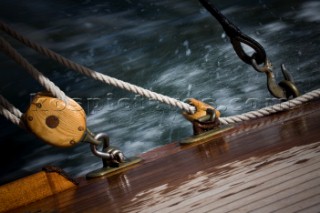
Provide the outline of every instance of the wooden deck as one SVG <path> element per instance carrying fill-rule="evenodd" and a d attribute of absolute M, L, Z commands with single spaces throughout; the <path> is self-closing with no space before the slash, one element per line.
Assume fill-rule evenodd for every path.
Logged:
<path fill-rule="evenodd" d="M 82 179 L 78 188 L 68 190 L 22 208 L 16 209 L 12 212 L 260 212 L 320 212 L 320 101 L 314 101 L 293 110 L 238 125 L 233 128 L 210 139 L 210 141 L 181 147 L 177 142 L 146 153 L 141 156 L 144 162 L 124 172 L 100 179 L 86 180 Z"/>

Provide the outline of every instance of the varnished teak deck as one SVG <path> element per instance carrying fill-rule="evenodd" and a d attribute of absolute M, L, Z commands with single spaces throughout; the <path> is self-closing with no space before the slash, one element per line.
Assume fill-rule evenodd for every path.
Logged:
<path fill-rule="evenodd" d="M 208 142 L 196 145 L 180 146 L 176 143 L 170 144 L 142 155 L 144 162 L 126 171 L 109 177 L 87 181 L 83 180 L 78 188 L 69 190 L 22 208 L 13 211 L 18 212 L 159 212 L 227 212 L 231 211 L 238 212 L 269 212 L 273 211 L 286 212 L 302 211 L 307 212 L 319 212 L 320 208 L 320 116 L 319 101 L 315 101 L 293 110 L 242 124 L 214 137 Z"/>

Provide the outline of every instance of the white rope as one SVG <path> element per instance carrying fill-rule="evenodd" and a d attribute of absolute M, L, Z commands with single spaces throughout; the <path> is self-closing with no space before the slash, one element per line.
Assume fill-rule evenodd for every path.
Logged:
<path fill-rule="evenodd" d="M 24 124 L 21 118 L 23 114 L 18 110 L 20 109 L 15 108 L 10 102 L 1 95 L 0 96 L 0 114 L 2 115 L 13 123 L 23 128 L 25 128 Z"/>
<path fill-rule="evenodd" d="M 277 112 L 287 111 L 304 103 L 320 97 L 320 88 L 315 90 L 307 93 L 294 99 L 268 107 L 263 108 L 255 111 L 251 111 L 243 114 L 227 117 L 223 117 L 219 119 L 221 123 L 225 125 L 230 124 L 237 123 L 254 119 L 262 117 L 273 114 Z"/>
<path fill-rule="evenodd" d="M 0 36 L 0 46 L 3 51 L 14 60 L 19 64 L 25 68 L 32 77 L 36 80 L 48 91 L 54 96 L 66 102 L 67 102 L 67 97 L 63 91 L 61 90 L 52 82 L 40 72 L 31 64 L 21 55 L 6 41 L 2 38 Z"/>
<path fill-rule="evenodd" d="M 0 29 L 6 32 L 13 37 L 23 43 L 27 46 L 71 69 L 75 70 L 92 78 L 113 86 L 147 97 L 150 99 L 157 100 L 164 103 L 177 107 L 187 112 L 192 113 L 196 111 L 195 107 L 183 102 L 170 97 L 159 94 L 143 88 L 117 79 L 103 74 L 90 69 L 74 62 L 56 53 L 55 52 L 36 43 L 23 36 L 14 30 L 4 23 L 0 21 Z M 318 89 L 301 96 L 289 101 L 278 104 L 255 111 L 248 112 L 240 115 L 219 118 L 222 124 L 231 124 L 258 118 L 272 114 L 278 112 L 285 111 L 309 101 L 316 98 L 320 97 L 320 90 Z M 46 88 L 48 90 L 58 97 L 65 95 L 59 88 L 55 89 L 55 85 L 49 81 L 43 80 L 42 83 Z M 28 64 L 27 60 L 20 60 L 16 62 L 24 65 L 28 65 L 29 69 L 29 72 L 34 73 Z M 1 46 L 6 46 L 6 43 L 2 44 L 3 43 L 1 40 Z M 35 76 L 39 78 L 41 77 Z"/>
<path fill-rule="evenodd" d="M 151 91 L 135 85 L 122 81 L 104 74 L 100 73 L 88 68 L 76 63 L 60 55 L 51 50 L 36 43 L 30 40 L 17 32 L 4 23 L 0 21 L 0 28 L 7 33 L 27 46 L 50 58 L 67 67 L 74 70 L 86 75 L 94 79 L 113 86 L 144 96 L 152 100 L 156 100 L 166 104 L 174 106 L 179 108 L 185 111 L 193 114 L 196 110 L 195 107 L 183 102 L 173 98 L 153 92 Z"/>

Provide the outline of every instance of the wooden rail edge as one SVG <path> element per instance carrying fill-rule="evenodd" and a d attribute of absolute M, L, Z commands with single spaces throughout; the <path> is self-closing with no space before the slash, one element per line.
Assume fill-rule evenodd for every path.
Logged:
<path fill-rule="evenodd" d="M 14 209 L 18 207 L 24 206 L 47 197 L 58 193 L 76 186 L 77 182 L 67 176 L 65 172 L 60 169 L 56 167 L 49 166 L 44 168 L 43 171 L 37 173 L 0 186 L 0 212 L 5 212 Z"/>

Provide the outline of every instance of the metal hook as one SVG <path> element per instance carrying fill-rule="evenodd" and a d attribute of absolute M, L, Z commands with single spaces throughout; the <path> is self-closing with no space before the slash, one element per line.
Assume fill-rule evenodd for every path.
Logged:
<path fill-rule="evenodd" d="M 258 72 L 262 72 L 266 73 L 267 77 L 267 86 L 270 93 L 275 97 L 282 99 L 289 99 L 291 96 L 296 97 L 300 95 L 299 91 L 294 83 L 293 78 L 283 64 L 282 64 L 281 68 L 284 79 L 283 81 L 282 81 L 278 84 L 276 81 L 274 74 L 272 70 L 272 65 L 268 59 L 266 59 L 264 66 L 259 66 L 255 60 L 256 59 L 252 59 L 252 65 Z"/>
<path fill-rule="evenodd" d="M 288 71 L 284 65 L 283 63 L 281 66 L 282 73 L 284 77 L 285 80 L 281 81 L 279 84 L 279 86 L 283 88 L 286 92 L 286 97 L 288 100 L 291 96 L 295 98 L 296 97 L 300 96 L 300 93 L 294 82 L 294 80 L 292 76 Z"/>

